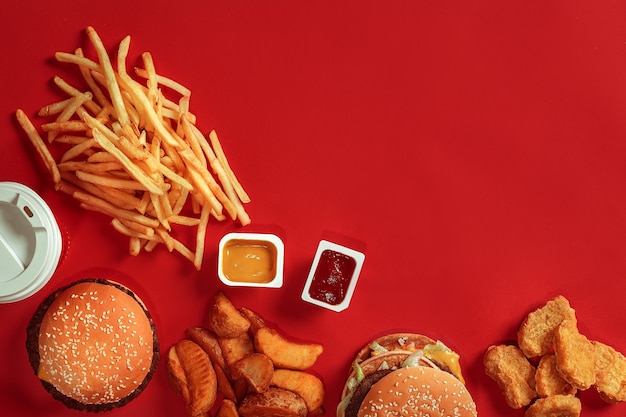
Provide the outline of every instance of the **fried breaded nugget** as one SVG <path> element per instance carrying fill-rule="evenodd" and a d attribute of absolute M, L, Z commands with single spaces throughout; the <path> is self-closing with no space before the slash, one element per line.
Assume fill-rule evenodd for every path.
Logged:
<path fill-rule="evenodd" d="M 559 394 L 566 395 L 566 394 L 573 395 L 577 394 L 577 389 L 563 379 L 556 366 L 556 358 L 554 354 L 547 354 L 540 359 L 535 376 L 537 394 L 541 397 L 546 397 Z"/>
<path fill-rule="evenodd" d="M 610 403 L 614 403 L 626 401 L 626 360 L 625 356 L 608 345 L 595 341 L 593 343 L 596 354 L 596 382 L 595 387 L 602 399 Z"/>
<path fill-rule="evenodd" d="M 528 314 L 518 330 L 518 345 L 527 357 L 531 358 L 544 355 L 551 352 L 553 344 L 553 336 L 555 328 L 564 320 L 571 320 L 576 322 L 575 310 L 571 308 L 568 300 L 562 296 L 557 296 L 538 309 Z"/>
<path fill-rule="evenodd" d="M 483 359 L 486 374 L 496 381 L 500 387 L 505 397 L 507 404 L 511 407 L 517 409 L 524 407 L 537 397 L 535 389 L 535 368 L 524 355 L 522 351 L 516 346 L 512 345 L 497 345 L 488 347 Z"/>
<path fill-rule="evenodd" d="M 595 383 L 596 379 L 596 373 L 595 369 L 596 363 L 594 346 L 590 340 L 579 332 L 576 322 L 569 320 L 564 320 L 557 328 L 555 332 L 554 343 L 556 362 L 557 367 L 563 378 L 575 387 L 581 390 L 587 389 Z"/>
<path fill-rule="evenodd" d="M 526 411 L 524 415 L 526 417 L 579 417 L 582 408 L 580 399 L 572 395 L 555 395 L 544 398 L 541 398 L 535 401 Z"/>

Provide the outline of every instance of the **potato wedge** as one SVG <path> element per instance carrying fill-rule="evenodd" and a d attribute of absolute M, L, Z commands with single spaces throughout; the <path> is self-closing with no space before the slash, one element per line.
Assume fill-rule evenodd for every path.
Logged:
<path fill-rule="evenodd" d="M 213 406 L 217 397 L 217 383 L 215 371 L 208 355 L 201 347 L 191 340 L 183 339 L 178 342 L 174 347 L 183 369 L 187 380 L 187 385 L 189 392 L 189 397 L 186 401 L 187 409 L 190 416 L 200 416 L 206 414 Z"/>
<path fill-rule="evenodd" d="M 174 390 L 177 393 L 188 399 L 189 395 L 187 384 L 187 379 L 183 368 L 174 345 L 168 351 L 166 361 L 166 365 L 168 381 L 170 385 Z"/>
<path fill-rule="evenodd" d="M 277 368 L 283 368 L 299 370 L 305 370 L 311 367 L 316 361 L 323 351 L 323 345 L 314 343 L 300 343 L 289 341 L 274 329 L 265 327 L 258 329 L 254 337 L 254 344 L 258 352 L 263 353 L 269 357 Z"/>
<path fill-rule="evenodd" d="M 214 297 L 209 314 L 208 320 L 210 328 L 214 331 L 217 336 L 221 338 L 234 338 L 248 331 L 250 324 L 248 320 L 233 304 L 223 291 L 217 291 Z"/>
<path fill-rule="evenodd" d="M 216 414 L 216 417 L 240 417 L 235 402 L 229 399 L 224 399 L 220 405 Z"/>
<path fill-rule="evenodd" d="M 295 392 L 303 398 L 307 406 L 309 414 L 318 415 L 323 414 L 323 403 L 325 395 L 325 387 L 322 381 L 316 376 L 310 373 L 296 370 L 280 369 L 275 369 L 273 374 L 272 383 L 273 386 Z"/>
<path fill-rule="evenodd" d="M 223 369 L 225 369 L 227 364 L 224 358 L 222 350 L 219 343 L 217 335 L 209 329 L 202 327 L 191 327 L 186 329 L 186 336 L 188 338 L 196 343 L 206 351 L 214 365 L 218 365 Z"/>
<path fill-rule="evenodd" d="M 271 360 L 265 355 L 261 353 L 253 353 L 241 359 L 232 365 L 231 372 L 234 379 L 242 379 L 246 381 L 251 389 L 255 392 L 263 392 L 269 388 L 273 378 L 274 366 Z"/>
<path fill-rule="evenodd" d="M 228 368 L 229 367 L 239 360 L 255 352 L 253 338 L 247 333 L 243 333 L 238 336 L 231 338 L 220 338 L 219 343 Z"/>
<path fill-rule="evenodd" d="M 237 402 L 242 396 L 238 397 L 232 384 L 227 371 L 219 366 L 214 364 L 214 369 L 216 374 L 217 384 L 217 391 L 225 398 Z"/>
<path fill-rule="evenodd" d="M 303 417 L 307 415 L 307 409 L 306 404 L 302 398 L 297 394 L 291 391 L 286 390 L 279 388 L 272 387 L 261 393 L 251 393 L 246 396 L 241 403 L 238 409 L 240 416 L 245 417 L 294 417 L 299 416 Z"/>
<path fill-rule="evenodd" d="M 257 313 L 246 307 L 240 307 L 239 311 L 241 312 L 243 316 L 247 318 L 250 323 L 249 331 L 254 335 L 259 328 L 265 327 L 265 322 Z"/>

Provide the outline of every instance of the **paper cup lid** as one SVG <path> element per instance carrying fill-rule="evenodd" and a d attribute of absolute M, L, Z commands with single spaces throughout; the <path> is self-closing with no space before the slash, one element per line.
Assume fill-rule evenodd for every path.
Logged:
<path fill-rule="evenodd" d="M 43 199 L 29 187 L 18 183 L 10 182 L 0 182 L 0 263 L 2 267 L 0 271 L 0 303 L 20 301 L 32 295 L 42 288 L 51 278 L 60 260 L 63 244 L 61 233 L 53 213 Z"/>

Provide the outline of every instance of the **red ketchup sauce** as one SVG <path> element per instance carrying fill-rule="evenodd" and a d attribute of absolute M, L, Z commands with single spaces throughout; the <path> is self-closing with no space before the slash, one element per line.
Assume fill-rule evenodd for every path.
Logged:
<path fill-rule="evenodd" d="M 325 302 L 332 305 L 340 304 L 345 298 L 351 279 L 356 267 L 356 260 L 350 256 L 328 249 L 322 252 L 309 289 L 309 295 L 314 299 Z"/>

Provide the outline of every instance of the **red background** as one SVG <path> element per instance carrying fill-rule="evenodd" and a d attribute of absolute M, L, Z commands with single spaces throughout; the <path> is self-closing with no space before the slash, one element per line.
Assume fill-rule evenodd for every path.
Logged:
<path fill-rule="evenodd" d="M 524 414 L 507 407 L 495 383 L 484 375 L 481 358 L 488 345 L 512 339 L 523 316 L 557 294 L 566 295 L 577 312 L 581 331 L 626 353 L 626 276 L 626 4 L 618 1 L 455 1 L 263 2 L 241 1 L 114 1 L 89 3 L 73 1 L 6 2 L 0 20 L 2 70 L 0 96 L 0 179 L 28 184 L 46 199 L 69 234 L 70 249 L 47 288 L 26 301 L 0 306 L 0 402 L 3 416 L 75 416 L 45 393 L 29 367 L 24 347 L 25 327 L 37 305 L 51 289 L 82 277 L 95 275 L 121 280 L 143 296 L 155 318 L 164 351 L 182 336 L 186 327 L 203 323 L 208 302 L 220 284 L 216 275 L 216 244 L 225 233 L 242 229 L 231 222 L 210 225 L 203 271 L 197 273 L 185 259 L 162 250 L 136 257 L 127 256 L 127 241 L 113 232 L 106 217 L 81 211 L 73 200 L 55 192 L 30 144 L 18 130 L 12 114 L 18 106 L 30 114 L 61 97 L 50 83 L 54 74 L 75 74 L 72 67 L 52 62 L 53 53 L 87 46 L 83 28 L 93 24 L 108 47 L 114 48 L 124 35 L 132 35 L 130 58 L 150 50 L 158 71 L 193 89 L 191 107 L 203 132 L 216 128 L 232 166 L 253 199 L 247 208 L 253 222 L 245 231 L 278 233 L 286 244 L 285 285 L 279 290 L 225 288 L 235 304 L 252 308 L 290 337 L 321 342 L 326 350 L 313 369 L 327 384 L 326 415 L 332 416 L 353 353 L 373 337 L 394 330 L 411 330 L 439 338 L 461 353 L 466 379 L 482 417 Z M 350 308 L 340 314 L 324 310 L 299 300 L 317 244 L 323 237 L 365 252 L 367 258 Z M 142 396 L 111 416 L 183 416 L 182 401 L 169 389 L 162 365 Z M 591 391 L 583 394 L 583 416 L 623 416 L 626 405 L 607 406 Z"/>

